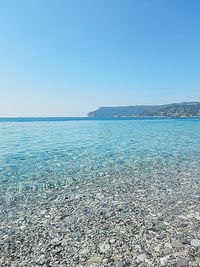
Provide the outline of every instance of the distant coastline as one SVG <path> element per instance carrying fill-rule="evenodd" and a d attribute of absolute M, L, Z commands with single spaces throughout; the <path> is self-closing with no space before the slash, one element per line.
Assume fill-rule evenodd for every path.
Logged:
<path fill-rule="evenodd" d="M 93 118 L 153 118 L 200 118 L 200 102 L 184 102 L 182 103 L 177 103 L 162 105 L 146 105 L 130 106 L 108 107 L 101 107 L 95 111 L 90 112 L 88 113 L 88 117 Z"/>

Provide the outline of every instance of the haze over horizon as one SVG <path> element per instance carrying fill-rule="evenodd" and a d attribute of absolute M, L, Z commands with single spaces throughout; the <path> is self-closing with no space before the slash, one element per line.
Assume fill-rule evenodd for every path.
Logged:
<path fill-rule="evenodd" d="M 119 0 L 100 1 L 86 0 L 55 1 L 49 0 L 21 0 L 17 1 L 0 1 L 0 117 L 77 116 L 86 116 L 88 112 L 104 106 L 149 105 L 200 101 L 200 18 L 199 14 L 200 6 L 200 1 L 196 0 L 191 1 L 173 0 L 165 1 L 153 0 L 127 1 L 123 2 Z"/>

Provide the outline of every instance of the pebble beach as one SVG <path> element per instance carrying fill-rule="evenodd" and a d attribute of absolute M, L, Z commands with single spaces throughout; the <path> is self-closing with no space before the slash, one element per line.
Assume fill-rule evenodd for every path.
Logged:
<path fill-rule="evenodd" d="M 93 170 L 89 160 L 83 165 L 79 162 L 80 169 L 78 173 L 73 173 L 73 179 L 62 179 L 55 183 L 51 183 L 57 174 L 55 169 L 45 175 L 51 179 L 40 188 L 36 182 L 23 182 L 20 187 L 16 182 L 10 187 L 9 192 L 2 186 L 4 193 L 1 197 L 0 258 L 0 265 L 5 267 L 30 266 L 37 266 L 54 267 L 58 266 L 81 267 L 87 266 L 94 267 L 107 266 L 126 267 L 171 266 L 175 267 L 200 266 L 200 159 L 197 154 L 199 148 L 195 146 L 192 159 L 190 153 L 183 157 L 178 154 L 173 154 L 167 157 L 159 158 L 147 157 L 142 155 L 130 159 L 130 155 L 127 159 L 121 159 L 116 162 L 112 155 L 105 157 L 101 152 L 92 160 L 106 164 L 106 168 L 101 168 Z M 93 175 L 87 179 L 82 168 L 89 168 L 87 172 Z M 82 159 L 81 155 L 73 158 L 73 163 Z M 13 171 L 7 167 L 7 173 Z M 111 165 L 114 160 L 115 165 Z"/>

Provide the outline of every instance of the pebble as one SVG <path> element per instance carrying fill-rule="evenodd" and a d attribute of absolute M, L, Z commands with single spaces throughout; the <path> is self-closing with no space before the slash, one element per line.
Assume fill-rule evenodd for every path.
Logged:
<path fill-rule="evenodd" d="M 100 251 L 101 253 L 105 253 L 110 249 L 110 245 L 106 243 L 103 243 L 99 245 Z"/>
<path fill-rule="evenodd" d="M 124 262 L 120 262 L 118 263 L 117 263 L 116 267 L 124 267 L 128 265 Z"/>
<path fill-rule="evenodd" d="M 83 249 L 81 252 L 80 250 L 80 255 L 86 255 L 91 251 L 87 248 Z"/>
<path fill-rule="evenodd" d="M 160 243 L 159 245 L 158 245 L 155 247 L 154 248 L 155 251 L 158 252 L 160 251 L 161 247 Z"/>
<path fill-rule="evenodd" d="M 107 264 L 108 263 L 108 259 L 106 258 L 105 257 L 102 261 L 103 264 Z"/>
<path fill-rule="evenodd" d="M 61 245 L 62 247 L 66 247 L 69 243 L 68 240 L 62 240 Z"/>
<path fill-rule="evenodd" d="M 45 255 L 41 255 L 37 260 L 36 262 L 41 265 L 42 265 L 46 262 Z"/>
<path fill-rule="evenodd" d="M 146 254 L 141 254 L 137 256 L 137 260 L 135 261 L 139 262 L 143 262 L 147 259 Z"/>
<path fill-rule="evenodd" d="M 183 246 L 183 244 L 178 240 L 172 240 L 171 243 L 172 247 L 178 249 L 182 248 Z"/>
<path fill-rule="evenodd" d="M 191 241 L 191 245 L 195 247 L 200 247 L 200 239 L 192 239 Z"/>
<path fill-rule="evenodd" d="M 165 243 L 165 247 L 171 249 L 172 249 L 172 246 L 170 242 L 166 242 L 168 243 Z"/>
<path fill-rule="evenodd" d="M 188 267 L 189 265 L 189 261 L 186 259 L 179 259 L 177 262 L 177 267 Z"/>
<path fill-rule="evenodd" d="M 168 262 L 169 256 L 164 256 L 166 257 L 162 257 L 160 258 L 160 262 L 161 266 L 166 266 L 167 262 Z"/>
<path fill-rule="evenodd" d="M 102 261 L 102 257 L 98 256 L 94 256 L 90 258 L 87 260 L 88 265 L 89 264 L 92 264 L 101 262 Z"/>
<path fill-rule="evenodd" d="M 1 235 L 0 266 L 19 266 L 94 267 L 137 267 L 176 267 L 200 267 L 200 255 L 199 251 L 200 241 L 198 234 L 199 224 L 199 202 L 195 201 L 191 193 L 197 189 L 195 181 L 189 182 L 187 176 L 184 182 L 183 172 L 176 174 L 183 182 L 181 188 L 177 187 L 176 180 L 170 176 L 165 176 L 165 169 L 157 178 L 148 174 L 148 179 L 144 179 L 140 174 L 141 169 L 145 171 L 147 167 L 142 165 L 140 171 L 133 174 L 132 169 L 128 175 L 125 171 L 121 177 L 104 177 L 88 182 L 86 178 L 82 179 L 82 184 L 67 184 L 65 189 L 47 190 L 40 195 L 37 200 L 31 199 L 31 195 L 15 209 L 16 215 L 12 218 L 6 215 L 12 214 L 15 203 L 0 206 L 4 217 L 1 221 Z M 181 198 L 183 202 L 177 209 L 176 204 Z M 166 188 L 172 188 L 170 193 Z"/>
<path fill-rule="evenodd" d="M 191 242 L 189 240 L 185 239 L 183 241 L 182 239 L 182 244 L 186 245 L 190 245 Z"/>
<path fill-rule="evenodd" d="M 160 223 L 156 225 L 155 224 L 155 229 L 160 230 L 166 230 L 167 229 L 167 225 L 163 224 L 165 223 Z"/>

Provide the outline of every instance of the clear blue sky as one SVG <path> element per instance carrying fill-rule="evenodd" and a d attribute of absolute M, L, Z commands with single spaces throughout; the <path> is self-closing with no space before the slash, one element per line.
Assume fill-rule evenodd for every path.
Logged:
<path fill-rule="evenodd" d="M 0 116 L 84 116 L 90 111 L 102 106 L 132 105 L 139 104 L 154 104 L 187 101 L 200 101 L 200 0 L 76 0 L 0 0 Z"/>

